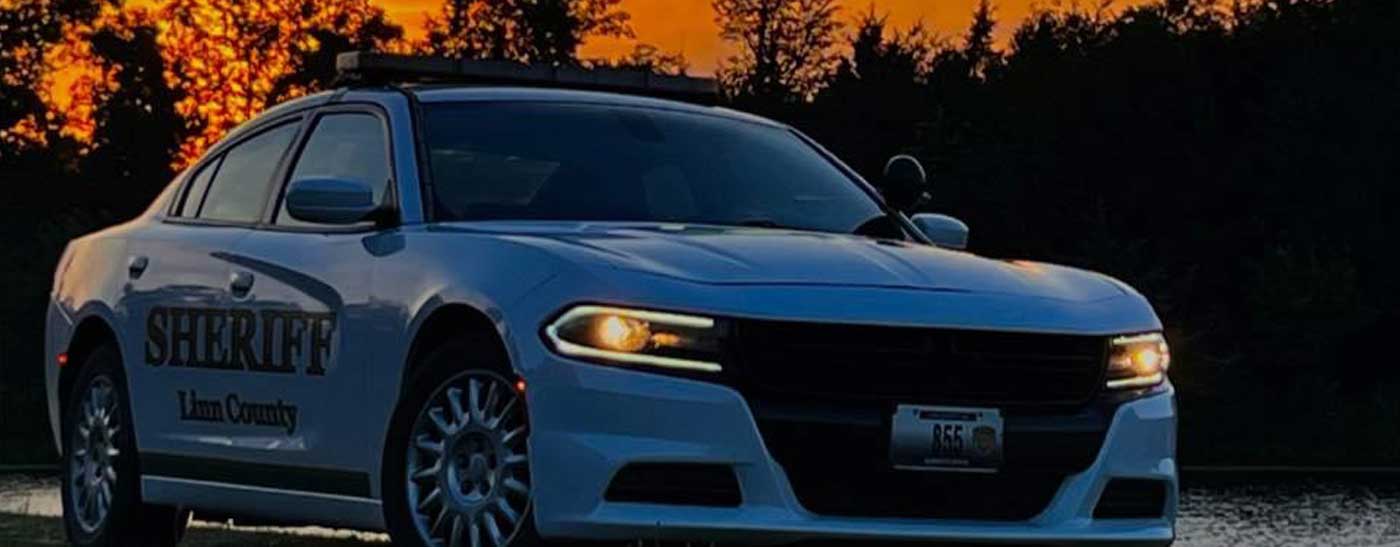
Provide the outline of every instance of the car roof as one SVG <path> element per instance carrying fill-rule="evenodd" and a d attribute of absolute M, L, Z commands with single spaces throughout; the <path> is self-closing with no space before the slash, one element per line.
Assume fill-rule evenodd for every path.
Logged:
<path fill-rule="evenodd" d="M 758 116 L 722 107 L 701 105 L 680 101 L 618 93 L 557 88 L 460 85 L 413 85 L 402 88 L 412 93 L 423 103 L 478 102 L 546 102 L 588 104 L 660 109 L 708 115 L 778 127 L 786 127 L 786 125 Z"/>

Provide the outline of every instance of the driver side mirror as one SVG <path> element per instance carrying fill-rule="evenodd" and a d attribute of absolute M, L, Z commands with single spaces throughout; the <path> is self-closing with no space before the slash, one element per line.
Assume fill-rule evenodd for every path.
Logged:
<path fill-rule="evenodd" d="M 917 159 L 908 155 L 896 155 L 887 162 L 883 170 L 882 194 L 889 205 L 900 211 L 912 211 L 930 199 L 927 189 L 927 179 L 925 170 Z"/>
<path fill-rule="evenodd" d="M 285 197 L 286 211 L 293 218 L 301 221 L 320 224 L 344 225 L 367 221 L 381 208 L 375 203 L 372 188 L 363 181 L 333 178 L 306 178 L 293 181 L 289 186 Z"/>

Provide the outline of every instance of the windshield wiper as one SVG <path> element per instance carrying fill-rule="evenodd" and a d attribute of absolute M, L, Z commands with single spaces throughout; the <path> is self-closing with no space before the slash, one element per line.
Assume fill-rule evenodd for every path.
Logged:
<path fill-rule="evenodd" d="M 752 218 L 739 221 L 737 225 L 748 227 L 755 227 L 779 229 L 804 230 L 803 229 L 784 225 L 774 220 L 763 218 Z"/>

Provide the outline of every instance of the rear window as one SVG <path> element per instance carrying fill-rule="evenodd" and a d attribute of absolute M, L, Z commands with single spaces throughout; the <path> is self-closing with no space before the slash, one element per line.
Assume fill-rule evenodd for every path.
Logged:
<path fill-rule="evenodd" d="M 216 173 L 222 158 L 218 157 L 202 166 L 199 171 L 192 178 L 173 213 L 176 217 L 193 217 L 197 216 L 210 182 Z"/>

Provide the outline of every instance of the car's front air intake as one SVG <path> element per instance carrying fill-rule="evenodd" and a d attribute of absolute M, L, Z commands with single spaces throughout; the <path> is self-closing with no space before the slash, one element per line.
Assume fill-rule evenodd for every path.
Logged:
<path fill-rule="evenodd" d="M 734 470 L 728 465 L 679 463 L 634 463 L 626 466 L 615 475 L 605 495 L 607 501 L 719 507 L 736 507 L 743 501 Z"/>
<path fill-rule="evenodd" d="M 1105 519 L 1144 518 L 1150 519 L 1161 518 L 1164 513 L 1167 494 L 1167 483 L 1159 480 L 1141 479 L 1113 479 L 1108 483 L 1100 497 L 1094 511 L 1094 519 Z"/>

